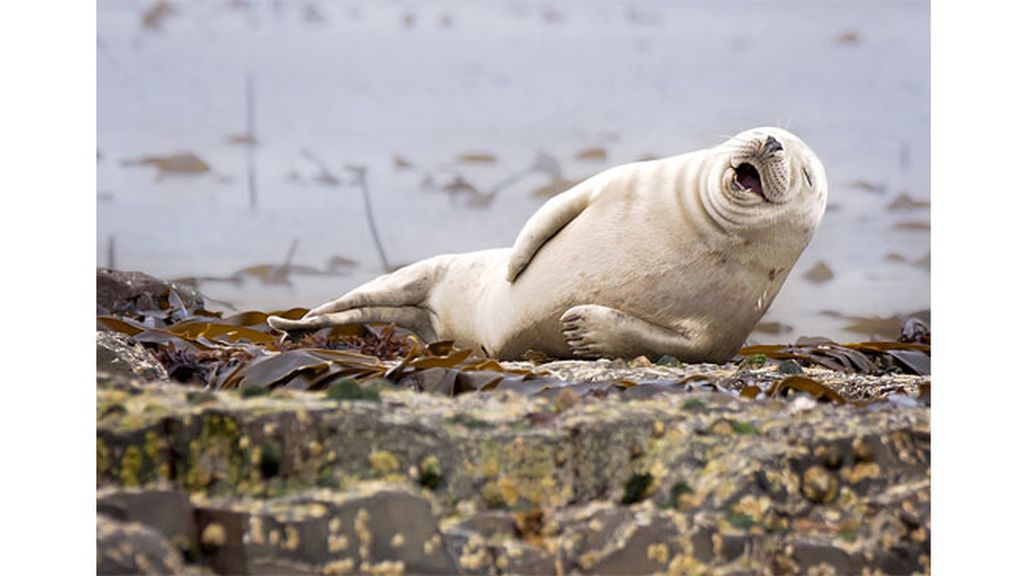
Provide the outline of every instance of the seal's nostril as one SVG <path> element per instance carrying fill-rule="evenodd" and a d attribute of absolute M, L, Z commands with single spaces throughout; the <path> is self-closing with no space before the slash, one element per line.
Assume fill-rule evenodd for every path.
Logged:
<path fill-rule="evenodd" d="M 765 143 L 765 148 L 768 153 L 773 153 L 777 151 L 782 151 L 783 147 L 774 137 L 768 136 Z"/>

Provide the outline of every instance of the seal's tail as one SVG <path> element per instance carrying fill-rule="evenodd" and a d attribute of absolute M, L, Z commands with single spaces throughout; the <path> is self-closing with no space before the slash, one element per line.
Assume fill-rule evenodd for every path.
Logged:
<path fill-rule="evenodd" d="M 431 288 L 446 266 L 445 255 L 415 263 L 371 281 L 332 301 L 311 310 L 300 321 L 273 316 L 268 318 L 268 324 L 275 329 L 285 331 L 314 329 L 330 326 L 359 323 L 394 323 L 412 330 L 428 341 L 435 339 L 431 312 L 423 305 Z"/>

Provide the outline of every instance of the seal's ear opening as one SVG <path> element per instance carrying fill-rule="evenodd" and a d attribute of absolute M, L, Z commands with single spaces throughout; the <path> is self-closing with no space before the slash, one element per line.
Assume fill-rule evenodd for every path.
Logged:
<path fill-rule="evenodd" d="M 801 168 L 805 179 L 808 185 L 809 186 L 813 187 L 813 183 L 810 174 L 807 169 L 805 165 L 804 167 Z"/>
<path fill-rule="evenodd" d="M 739 185 L 745 189 L 752 190 L 764 198 L 764 195 L 760 175 L 757 169 L 752 165 L 748 163 L 741 163 L 736 169 L 736 180 Z"/>

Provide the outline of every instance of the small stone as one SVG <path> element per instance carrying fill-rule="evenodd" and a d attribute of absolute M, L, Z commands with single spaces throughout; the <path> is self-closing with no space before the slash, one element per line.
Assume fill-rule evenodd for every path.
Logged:
<path fill-rule="evenodd" d="M 727 419 L 718 419 L 710 426 L 709 431 L 711 434 L 719 436 L 728 436 L 734 434 L 734 430 L 732 425 Z"/>
<path fill-rule="evenodd" d="M 201 541 L 203 545 L 211 548 L 223 546 L 226 541 L 226 535 L 224 527 L 218 523 L 211 523 L 204 528 L 201 535 Z"/>
<path fill-rule="evenodd" d="M 397 459 L 392 453 L 385 451 L 377 451 L 370 454 L 369 458 L 372 469 L 378 473 L 387 474 L 397 471 L 399 467 L 399 463 Z"/>
<path fill-rule="evenodd" d="M 443 479 L 443 469 L 437 456 L 432 455 L 424 458 L 420 463 L 417 469 L 418 475 L 418 480 L 421 485 L 431 490 L 436 490 Z"/>
<path fill-rule="evenodd" d="M 776 369 L 778 373 L 787 375 L 800 374 L 805 373 L 802 367 L 799 363 L 792 359 L 786 359 L 779 364 Z"/>
<path fill-rule="evenodd" d="M 675 367 L 679 367 L 681 364 L 679 360 L 673 356 L 669 355 L 663 355 L 656 361 L 656 365 L 660 366 Z"/>
<path fill-rule="evenodd" d="M 645 367 L 651 367 L 652 365 L 651 361 L 645 356 L 639 356 L 635 358 L 630 362 L 630 368 Z"/>
<path fill-rule="evenodd" d="M 834 499 L 838 488 L 838 481 L 833 474 L 829 472 L 820 466 L 812 466 L 805 471 L 803 475 L 801 491 L 807 499 L 816 503 L 829 503 Z"/>

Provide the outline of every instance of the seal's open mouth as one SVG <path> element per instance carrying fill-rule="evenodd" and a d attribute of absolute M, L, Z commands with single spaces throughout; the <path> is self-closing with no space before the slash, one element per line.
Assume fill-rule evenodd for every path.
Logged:
<path fill-rule="evenodd" d="M 767 199 L 764 194 L 760 175 L 757 169 L 752 165 L 748 163 L 741 163 L 735 170 L 735 178 L 738 185 L 745 190 L 751 190 L 757 194 Z"/>

